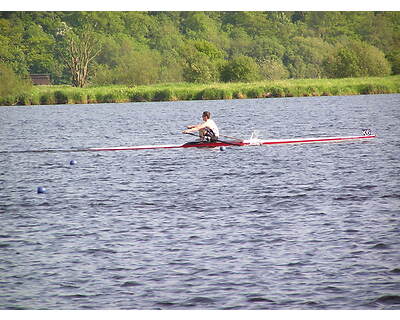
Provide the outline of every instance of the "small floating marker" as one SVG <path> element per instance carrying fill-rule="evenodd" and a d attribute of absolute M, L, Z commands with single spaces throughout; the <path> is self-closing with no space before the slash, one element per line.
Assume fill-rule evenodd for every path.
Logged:
<path fill-rule="evenodd" d="M 47 193 L 47 189 L 43 187 L 38 187 L 37 190 L 38 195 L 39 194 L 43 194 Z"/>
<path fill-rule="evenodd" d="M 71 160 L 70 163 L 70 165 L 76 165 L 77 163 L 77 161 L 75 160 Z"/>
<path fill-rule="evenodd" d="M 221 146 L 220 149 L 220 151 L 225 151 L 226 149 L 226 147 L 225 146 Z"/>

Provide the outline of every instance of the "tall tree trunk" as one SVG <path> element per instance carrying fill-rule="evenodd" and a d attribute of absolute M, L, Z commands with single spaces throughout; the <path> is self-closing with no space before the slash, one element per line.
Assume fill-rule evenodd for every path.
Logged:
<path fill-rule="evenodd" d="M 88 30 L 86 28 L 77 34 L 70 33 L 67 39 L 68 45 L 66 55 L 66 63 L 71 72 L 72 78 L 72 85 L 78 87 L 84 87 L 87 81 L 89 73 L 89 68 L 90 64 L 97 55 L 101 52 L 101 48 L 97 41 L 94 33 Z"/>

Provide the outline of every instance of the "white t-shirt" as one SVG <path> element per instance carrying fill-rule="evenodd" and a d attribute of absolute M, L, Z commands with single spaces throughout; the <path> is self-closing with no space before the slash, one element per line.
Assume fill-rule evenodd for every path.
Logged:
<path fill-rule="evenodd" d="M 216 137 L 219 137 L 219 130 L 217 126 L 214 121 L 215 120 L 209 119 L 207 121 L 203 123 L 203 126 L 206 127 L 210 128 L 214 133 Z"/>

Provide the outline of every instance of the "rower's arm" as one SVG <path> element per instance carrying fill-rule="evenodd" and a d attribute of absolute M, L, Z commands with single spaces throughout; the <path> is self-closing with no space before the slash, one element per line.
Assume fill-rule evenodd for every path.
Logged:
<path fill-rule="evenodd" d="M 205 123 L 202 123 L 200 124 L 192 126 L 188 126 L 187 128 L 189 129 L 183 131 L 184 133 L 188 133 L 197 131 L 203 128 L 205 128 Z"/>

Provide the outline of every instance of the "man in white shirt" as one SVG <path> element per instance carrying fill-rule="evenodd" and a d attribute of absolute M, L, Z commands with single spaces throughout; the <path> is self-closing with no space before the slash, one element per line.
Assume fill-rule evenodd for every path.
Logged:
<path fill-rule="evenodd" d="M 189 133 L 197 131 L 199 131 L 200 140 L 210 142 L 217 141 L 219 137 L 219 130 L 217 126 L 211 117 L 211 113 L 207 111 L 203 111 L 202 118 L 204 122 L 197 125 L 193 125 L 187 126 L 187 130 L 182 131 L 182 133 Z"/>

